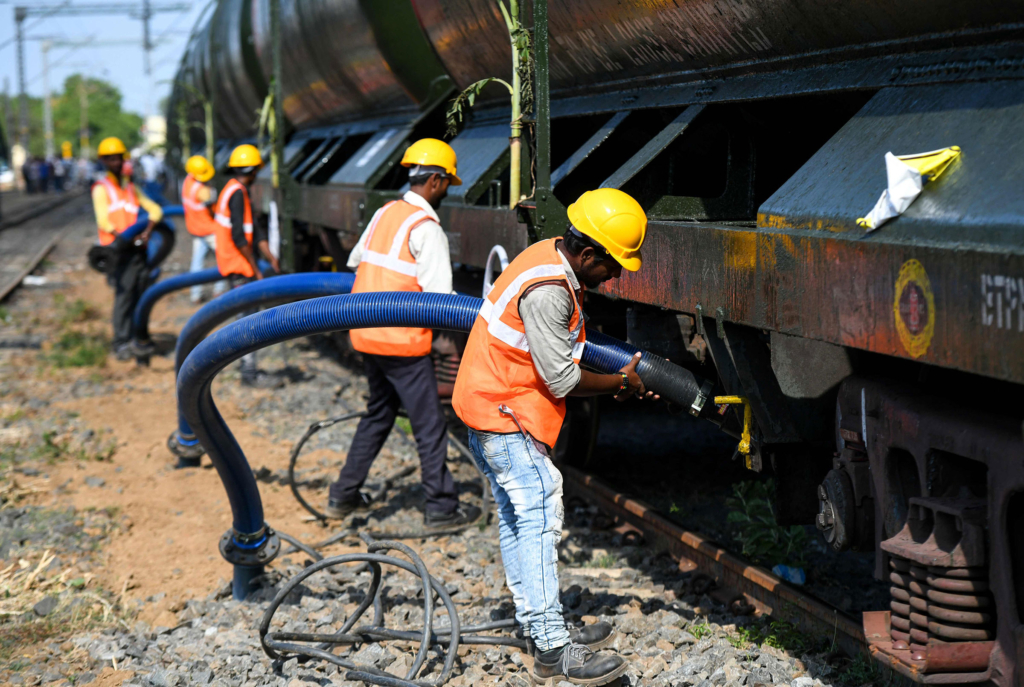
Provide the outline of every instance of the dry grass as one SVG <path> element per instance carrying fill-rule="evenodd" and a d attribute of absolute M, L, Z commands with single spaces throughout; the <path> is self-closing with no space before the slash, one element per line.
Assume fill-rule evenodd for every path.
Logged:
<path fill-rule="evenodd" d="M 94 576 L 90 573 L 79 574 L 74 566 L 49 569 L 57 556 L 47 549 L 36 563 L 22 558 L 0 571 L 0 661 L 10 660 L 14 653 L 34 644 L 60 636 L 67 636 L 90 628 L 117 625 L 129 628 L 130 613 L 124 602 L 124 589 L 117 597 L 92 588 Z M 32 608 L 49 596 L 56 600 L 56 606 L 43 617 L 37 617 Z"/>

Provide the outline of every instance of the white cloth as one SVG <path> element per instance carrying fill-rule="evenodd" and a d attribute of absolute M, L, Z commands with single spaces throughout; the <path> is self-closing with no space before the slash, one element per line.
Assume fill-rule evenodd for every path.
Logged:
<path fill-rule="evenodd" d="M 562 285 L 544 284 L 533 289 L 520 299 L 519 314 L 523 322 L 531 357 L 538 374 L 555 398 L 564 398 L 578 385 L 582 375 L 579 365 L 573 361 L 573 346 L 576 340 L 568 328 L 574 307 L 572 296 Z M 579 292 L 580 286 L 566 256 L 559 250 L 566 276 L 574 291 Z"/>
<path fill-rule="evenodd" d="M 452 270 L 448 239 L 440 225 L 438 216 L 432 206 L 423 198 L 412 191 L 407 191 L 402 199 L 426 212 L 429 218 L 411 231 L 409 237 L 409 249 L 417 264 L 417 281 L 423 292 L 444 293 L 452 293 Z M 355 271 L 361 261 L 368 236 L 369 227 L 373 224 L 371 219 L 357 244 L 351 251 L 347 264 L 349 268 Z"/>

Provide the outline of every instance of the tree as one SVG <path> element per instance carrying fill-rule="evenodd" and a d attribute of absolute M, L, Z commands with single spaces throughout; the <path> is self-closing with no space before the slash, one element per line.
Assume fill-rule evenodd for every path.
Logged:
<path fill-rule="evenodd" d="M 144 121 L 138 114 L 122 110 L 122 94 L 114 85 L 101 79 L 87 78 L 78 73 L 65 78 L 63 92 L 52 96 L 53 123 L 55 148 L 59 150 L 60 143 L 65 140 L 72 142 L 74 154 L 79 155 L 81 112 L 80 87 L 84 87 L 88 104 L 87 120 L 92 149 L 105 137 L 115 136 L 121 139 L 129 149 L 137 145 L 142 141 L 140 130 Z M 42 109 L 42 98 L 29 98 L 29 149 L 32 154 L 41 156 L 44 151 L 44 139 Z M 12 107 L 17 105 L 16 99 L 12 99 Z"/>

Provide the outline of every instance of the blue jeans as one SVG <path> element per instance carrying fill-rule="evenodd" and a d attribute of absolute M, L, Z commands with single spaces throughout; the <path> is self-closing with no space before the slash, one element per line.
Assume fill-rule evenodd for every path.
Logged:
<path fill-rule="evenodd" d="M 190 272 L 197 272 L 203 270 L 205 265 L 205 259 L 208 253 L 213 254 L 215 250 L 215 236 L 210 235 L 205 237 L 192 236 L 192 256 L 190 268 Z M 202 285 L 197 285 L 190 288 L 190 297 L 193 302 L 198 302 L 202 296 Z M 228 285 L 226 280 L 215 282 L 214 289 L 214 297 L 227 291 Z"/>
<path fill-rule="evenodd" d="M 507 583 L 516 606 L 516 619 L 543 652 L 569 643 L 569 636 L 562 613 L 557 570 L 557 546 L 561 538 L 564 510 L 562 499 L 562 475 L 547 458 L 520 434 L 496 434 L 469 429 L 469 445 L 479 469 L 489 478 L 499 518 L 499 539 Z"/>

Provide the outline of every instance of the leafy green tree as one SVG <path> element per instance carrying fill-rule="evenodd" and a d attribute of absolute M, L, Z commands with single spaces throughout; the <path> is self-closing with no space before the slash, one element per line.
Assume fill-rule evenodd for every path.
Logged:
<path fill-rule="evenodd" d="M 121 139 L 129 149 L 142 141 L 140 130 L 144 120 L 139 114 L 122 110 L 122 94 L 114 85 L 106 81 L 75 74 L 65 78 L 63 92 L 53 95 L 51 103 L 53 114 L 55 152 L 59 155 L 61 141 L 72 141 L 74 155 L 79 155 L 81 112 L 80 88 L 84 86 L 88 102 L 87 117 L 91 145 L 94 151 L 100 140 L 109 136 L 115 136 Z M 28 103 L 29 125 L 29 152 L 35 155 L 42 155 L 45 147 L 43 125 L 43 99 L 31 97 Z M 19 105 L 17 98 L 11 98 L 10 104 L 17 114 Z M 12 141 L 16 140 L 16 132 L 10 132 L 9 136 Z"/>

